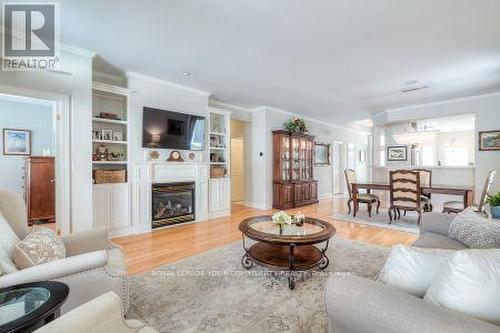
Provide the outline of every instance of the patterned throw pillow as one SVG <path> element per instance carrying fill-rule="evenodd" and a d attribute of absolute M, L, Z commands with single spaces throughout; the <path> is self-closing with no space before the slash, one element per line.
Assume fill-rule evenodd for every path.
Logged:
<path fill-rule="evenodd" d="M 448 233 L 449 237 L 458 241 L 473 249 L 477 249 L 500 248 L 500 223 L 490 219 L 485 218 L 475 212 L 472 208 L 468 208 L 461 213 L 457 215 L 450 225 L 449 231 Z"/>
<path fill-rule="evenodd" d="M 56 260 L 65 258 L 66 254 L 64 243 L 57 236 L 53 230 L 46 228 L 38 228 L 31 232 L 26 238 L 15 245 L 13 252 L 14 261 L 19 269 L 23 269 Z"/>

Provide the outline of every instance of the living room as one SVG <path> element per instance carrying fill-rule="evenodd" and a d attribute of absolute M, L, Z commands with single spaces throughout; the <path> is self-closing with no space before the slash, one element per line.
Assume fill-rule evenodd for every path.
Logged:
<path fill-rule="evenodd" d="M 0 331 L 85 332 L 291 331 L 296 332 L 500 332 L 500 221 L 500 182 L 494 180 L 500 165 L 500 52 L 496 1 L 370 1 L 294 2 L 164 1 L 65 1 L 59 3 L 3 2 L 2 67 L 0 74 L 0 99 L 24 104 L 0 103 L 3 153 L 0 166 L 5 177 L 0 183 Z M 52 213 L 32 220 L 31 212 L 35 206 Z M 37 170 L 30 162 L 50 159 L 51 164 Z M 35 109 L 37 103 L 45 105 L 46 111 Z"/>

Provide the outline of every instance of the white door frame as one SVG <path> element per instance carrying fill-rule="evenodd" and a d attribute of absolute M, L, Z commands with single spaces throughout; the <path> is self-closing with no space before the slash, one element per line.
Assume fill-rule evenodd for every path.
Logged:
<path fill-rule="evenodd" d="M 55 141 L 57 154 L 56 159 L 56 230 L 65 234 L 70 234 L 71 228 L 71 178 L 70 145 L 70 97 L 66 95 L 26 89 L 7 85 L 0 85 L 0 93 L 10 95 L 44 100 L 52 102 L 54 104 L 56 133 Z"/>
<path fill-rule="evenodd" d="M 345 159 L 343 155 L 344 146 L 344 142 L 338 141 L 333 141 L 333 144 L 334 148 L 337 144 L 339 149 L 339 150 L 337 154 L 339 161 L 337 161 L 339 171 L 337 175 L 334 167 L 332 163 L 332 172 L 333 176 L 332 178 L 333 182 L 332 187 L 332 192 L 334 192 L 335 186 L 335 179 L 339 177 L 339 193 L 341 194 L 345 193 L 343 191 L 344 186 L 343 185 L 344 183 L 342 175 L 343 165 Z M 338 195 L 338 192 L 337 194 L 333 193 L 333 195 Z"/>

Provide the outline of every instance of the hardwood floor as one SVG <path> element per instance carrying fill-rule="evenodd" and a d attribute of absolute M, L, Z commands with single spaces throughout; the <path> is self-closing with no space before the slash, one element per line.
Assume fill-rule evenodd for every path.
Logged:
<path fill-rule="evenodd" d="M 231 216 L 198 223 L 159 230 L 149 233 L 112 239 L 115 243 L 123 247 L 126 258 L 127 267 L 130 274 L 134 274 L 151 270 L 156 267 L 172 262 L 241 240 L 241 234 L 238 229 L 239 223 L 244 219 L 251 216 L 272 214 L 273 210 L 264 211 L 246 207 L 240 204 L 233 204 Z M 337 237 L 358 240 L 380 245 L 389 246 L 400 243 L 409 244 L 416 240 L 417 236 L 414 234 L 337 221 L 329 217 L 335 212 L 342 212 L 346 211 L 344 199 L 323 200 L 318 204 L 288 211 L 295 214 L 299 210 L 305 215 L 322 219 L 331 223 L 337 228 Z"/>

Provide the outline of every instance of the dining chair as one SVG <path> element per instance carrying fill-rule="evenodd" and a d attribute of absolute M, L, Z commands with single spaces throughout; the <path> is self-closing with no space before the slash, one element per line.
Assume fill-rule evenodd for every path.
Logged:
<path fill-rule="evenodd" d="M 414 211 L 418 213 L 418 225 L 420 225 L 422 212 L 421 199 L 421 192 L 420 173 L 415 171 L 407 170 L 390 171 L 390 205 L 388 213 L 390 218 L 390 224 L 394 220 L 399 219 L 401 216 L 400 211 Z"/>
<path fill-rule="evenodd" d="M 490 170 L 486 178 L 482 193 L 481 198 L 479 202 L 479 205 L 475 208 L 476 212 L 484 213 L 487 197 L 492 185 L 493 185 L 496 173 L 496 170 Z M 448 201 L 443 204 L 443 213 L 460 213 L 466 208 L 463 201 Z"/>
<path fill-rule="evenodd" d="M 356 202 L 354 199 L 354 194 L 352 190 L 352 184 L 356 182 L 356 174 L 354 170 L 350 169 L 346 169 L 344 172 L 347 186 L 349 195 L 349 198 L 347 204 L 349 210 L 348 213 L 349 215 L 351 212 L 351 203 L 356 206 L 353 208 L 354 212 L 354 218 L 356 215 L 356 213 L 359 208 L 359 203 L 367 204 L 368 211 L 369 217 L 371 217 L 372 207 L 373 204 L 377 203 L 376 212 L 379 215 L 380 202 L 380 198 L 377 196 L 370 193 L 360 193 L 357 190 L 356 197 Z"/>
<path fill-rule="evenodd" d="M 420 176 L 420 181 L 421 187 L 431 187 L 432 185 L 432 170 L 424 169 L 415 169 L 411 170 L 414 171 L 419 172 Z M 422 192 L 421 197 L 421 201 L 423 205 L 423 211 L 426 212 L 432 212 L 433 210 L 433 206 L 431 200 L 431 193 L 426 194 Z"/>

